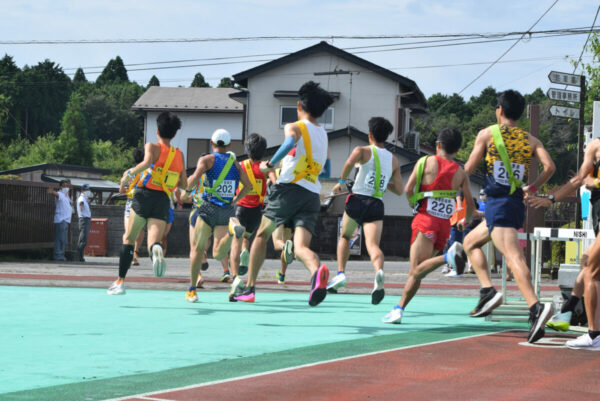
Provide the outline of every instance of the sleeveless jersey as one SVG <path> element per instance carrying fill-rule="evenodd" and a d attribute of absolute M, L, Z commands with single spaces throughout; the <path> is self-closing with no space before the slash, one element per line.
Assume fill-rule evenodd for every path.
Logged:
<path fill-rule="evenodd" d="M 419 192 L 423 192 L 437 190 L 452 190 L 452 180 L 459 166 L 456 162 L 447 160 L 435 155 L 438 165 L 437 175 L 432 183 L 428 184 L 421 183 Z M 425 198 L 420 201 L 421 203 L 417 210 L 422 213 L 426 213 L 432 216 L 444 219 L 449 219 L 455 211 L 455 198 Z"/>
<path fill-rule="evenodd" d="M 381 168 L 379 187 L 376 188 L 375 183 L 376 169 L 373 154 L 371 154 L 371 158 L 365 163 L 360 166 L 352 190 L 353 194 L 359 194 L 373 197 L 373 196 L 377 189 L 383 193 L 385 192 L 393 171 L 392 154 L 387 149 L 375 147 L 378 155 Z"/>
<path fill-rule="evenodd" d="M 527 181 L 530 163 L 532 156 L 532 149 L 529 140 L 529 133 L 521 128 L 502 125 L 500 131 L 512 166 L 514 177 L 526 183 Z M 490 140 L 485 158 L 486 177 L 485 192 L 487 196 L 494 197 L 514 196 L 523 198 L 523 191 L 519 188 L 510 196 L 510 191 L 511 187 L 508 181 L 508 175 L 492 138 Z"/>
<path fill-rule="evenodd" d="M 254 208 L 263 205 L 264 198 L 266 194 L 267 188 L 267 180 L 263 173 L 260 170 L 260 161 L 256 162 L 250 162 L 251 168 L 258 187 L 261 189 L 259 194 L 252 185 L 248 194 L 243 198 L 236 204 L 242 206 L 249 208 Z M 238 193 L 244 187 L 241 183 L 236 193 Z M 243 161 L 242 166 L 243 170 L 246 167 Z"/>
<path fill-rule="evenodd" d="M 163 188 L 158 177 L 162 174 L 162 167 L 164 166 L 170 151 L 170 147 L 160 143 L 160 154 L 159 159 L 152 164 L 150 168 L 147 169 L 143 172 L 138 184 L 139 187 L 145 187 L 152 190 L 163 191 Z M 183 170 L 183 160 L 181 151 L 177 148 L 175 150 L 175 155 L 168 169 L 165 179 L 166 186 L 171 194 L 178 184 L 180 175 Z M 151 176 L 154 172 L 154 177 Z"/>
<path fill-rule="evenodd" d="M 292 183 L 298 173 L 306 169 L 307 161 L 304 141 L 301 137 L 296 143 L 295 152 L 291 152 L 282 159 L 282 166 L 280 175 L 276 183 Z M 328 143 L 328 139 L 327 134 L 324 128 L 313 124 L 307 120 L 304 121 L 310 137 L 313 161 L 320 172 L 327 159 Z M 321 185 L 318 179 L 318 175 L 309 174 L 300 180 L 296 182 L 296 184 L 314 193 L 320 193 Z"/>
<path fill-rule="evenodd" d="M 219 199 L 206 190 L 202 195 L 202 199 L 223 207 L 230 204 L 234 197 L 239 184 L 239 173 L 234 163 L 224 179 L 218 187 L 214 189 L 221 198 L 227 202 L 224 202 Z M 225 154 L 214 152 L 215 160 L 212 168 L 205 173 L 206 177 L 204 181 L 204 186 L 206 187 L 213 188 L 214 183 L 221 173 L 231 154 L 235 158 L 234 154 L 230 152 Z"/>

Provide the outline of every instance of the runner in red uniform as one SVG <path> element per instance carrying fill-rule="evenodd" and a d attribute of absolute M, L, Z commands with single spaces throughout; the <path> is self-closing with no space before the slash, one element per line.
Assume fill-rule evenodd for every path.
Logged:
<path fill-rule="evenodd" d="M 461 243 L 455 242 L 444 255 L 432 256 L 439 251 L 443 250 L 450 233 L 450 218 L 455 210 L 455 198 L 457 190 L 461 189 L 466 200 L 466 218 L 458 224 L 463 227 L 470 219 L 475 208 L 468 178 L 465 172 L 451 157 L 459 150 L 462 142 L 462 135 L 456 129 L 444 129 L 438 136 L 435 156 L 422 158 L 414 168 L 405 188 L 406 195 L 411 204 L 417 202 L 416 209 L 417 213 L 413 219 L 410 255 L 410 272 L 400 302 L 381 320 L 385 323 L 400 324 L 404 309 L 419 289 L 421 280 L 432 271 L 446 262 L 461 275 L 467 260 Z"/>

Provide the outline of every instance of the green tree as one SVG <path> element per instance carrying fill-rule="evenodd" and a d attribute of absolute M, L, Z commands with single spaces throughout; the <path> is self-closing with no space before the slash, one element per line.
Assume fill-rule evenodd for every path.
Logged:
<path fill-rule="evenodd" d="M 115 59 L 111 59 L 103 70 L 99 77 L 96 79 L 96 84 L 101 86 L 103 85 L 115 83 L 124 83 L 129 82 L 127 71 L 124 65 L 123 61 L 120 56 L 116 56 Z"/>
<path fill-rule="evenodd" d="M 147 88 L 154 86 L 160 86 L 160 82 L 158 78 L 157 78 L 154 74 L 149 81 Z"/>
<path fill-rule="evenodd" d="M 216 87 L 221 88 L 234 88 L 235 86 L 232 80 L 228 77 L 223 77 L 225 78 L 222 78 L 218 86 Z"/>
<path fill-rule="evenodd" d="M 83 98 L 75 93 L 71 98 L 62 120 L 62 129 L 55 146 L 57 156 L 62 163 L 77 165 L 88 166 L 93 165 L 93 155 L 91 142 L 88 136 L 88 132 L 86 120 L 83 112 Z"/>
<path fill-rule="evenodd" d="M 73 78 L 73 84 L 75 88 L 77 88 L 83 84 L 87 83 L 88 81 L 82 68 L 81 67 L 77 69 L 75 74 Z"/>
<path fill-rule="evenodd" d="M 202 74 L 201 73 L 197 73 L 194 78 L 191 84 L 191 87 L 199 87 L 197 88 L 204 87 L 210 87 L 210 86 L 205 80 Z"/>
<path fill-rule="evenodd" d="M 116 142 L 97 140 L 92 142 L 92 146 L 94 157 L 94 166 L 96 167 L 110 170 L 110 174 L 106 178 L 113 181 L 118 182 L 121 178 L 124 171 L 133 165 L 132 153 L 133 147 L 128 147 L 123 140 L 117 140 Z"/>

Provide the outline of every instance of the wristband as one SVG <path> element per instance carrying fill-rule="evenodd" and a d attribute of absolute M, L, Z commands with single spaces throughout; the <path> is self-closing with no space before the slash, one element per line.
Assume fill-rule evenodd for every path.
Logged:
<path fill-rule="evenodd" d="M 529 190 L 533 193 L 535 193 L 533 194 L 537 193 L 537 188 L 536 190 L 535 186 L 531 185 L 529 185 Z"/>
<path fill-rule="evenodd" d="M 266 164 L 267 167 L 271 169 L 275 166 L 274 165 L 271 161 L 267 161 Z"/>
<path fill-rule="evenodd" d="M 340 184 L 346 184 L 347 180 L 346 178 L 345 180 L 339 179 L 338 182 Z"/>

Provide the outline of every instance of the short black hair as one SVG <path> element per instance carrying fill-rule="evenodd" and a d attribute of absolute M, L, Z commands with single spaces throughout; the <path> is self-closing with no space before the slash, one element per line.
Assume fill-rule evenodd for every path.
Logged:
<path fill-rule="evenodd" d="M 451 128 L 444 128 L 439 134 L 436 141 L 441 143 L 443 149 L 449 154 L 453 154 L 457 152 L 460 148 L 462 144 L 462 135 L 457 129 Z"/>
<path fill-rule="evenodd" d="M 144 153 L 144 148 L 137 148 L 132 151 L 132 155 L 135 163 L 137 164 L 141 163 L 144 159 L 145 151 Z"/>
<path fill-rule="evenodd" d="M 390 134 L 393 130 L 392 124 L 386 119 L 382 117 L 372 117 L 368 122 L 369 131 L 373 136 L 377 142 L 385 142 Z"/>
<path fill-rule="evenodd" d="M 333 102 L 333 98 L 330 93 L 318 86 L 320 84 L 313 81 L 309 81 L 302 85 L 298 92 L 300 101 L 303 109 L 313 117 L 316 118 L 320 117 Z"/>
<path fill-rule="evenodd" d="M 64 184 L 69 184 L 70 186 L 71 181 L 68 179 L 62 179 L 64 180 L 60 180 L 59 185 L 59 187 L 63 187 Z"/>
<path fill-rule="evenodd" d="M 157 118 L 157 125 L 159 134 L 162 138 L 171 139 L 175 136 L 176 132 L 181 128 L 181 122 L 178 116 L 170 112 L 166 111 L 159 114 Z"/>
<path fill-rule="evenodd" d="M 497 101 L 497 107 L 502 106 L 503 114 L 508 118 L 512 120 L 518 120 L 524 112 L 526 104 L 525 98 L 521 94 L 520 92 L 513 90 L 507 90 L 498 94 Z"/>
<path fill-rule="evenodd" d="M 249 157 L 254 160 L 261 160 L 263 157 L 267 147 L 267 142 L 264 137 L 257 133 L 251 133 L 247 138 L 245 142 L 245 149 Z"/>

